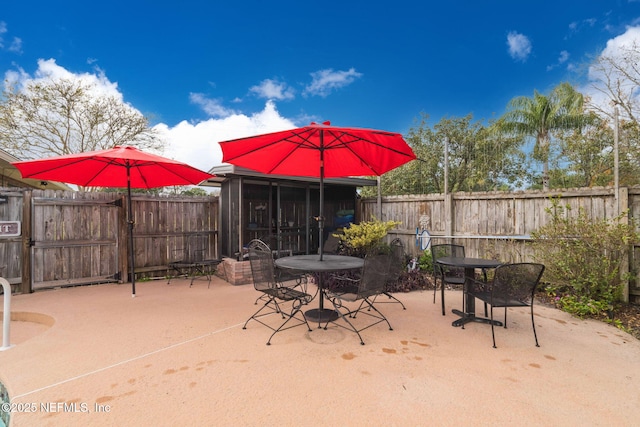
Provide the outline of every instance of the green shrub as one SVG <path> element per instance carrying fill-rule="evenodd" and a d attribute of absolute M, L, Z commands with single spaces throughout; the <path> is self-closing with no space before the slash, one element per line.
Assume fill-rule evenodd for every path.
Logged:
<path fill-rule="evenodd" d="M 629 279 L 629 274 L 621 274 L 621 266 L 628 256 L 631 243 L 639 240 L 633 224 L 625 224 L 622 220 L 628 213 L 623 213 L 620 217 L 611 219 L 593 220 L 587 217 L 582 208 L 577 215 L 570 215 L 570 207 L 561 207 L 555 198 L 547 212 L 551 217 L 549 223 L 532 233 L 534 258 L 546 266 L 544 280 L 548 282 L 547 292 L 557 296 L 556 302 L 562 309 L 580 316 L 592 314 L 605 310 L 621 297 L 624 282 Z"/>
<path fill-rule="evenodd" d="M 433 263 L 432 254 L 430 249 L 428 249 L 423 252 L 418 260 L 419 269 L 422 271 L 432 274 L 433 274 Z"/>
<path fill-rule="evenodd" d="M 381 222 L 375 218 L 371 221 L 364 221 L 357 224 L 352 224 L 341 233 L 332 235 L 340 240 L 345 252 L 349 255 L 363 257 L 368 254 L 375 254 L 389 252 L 389 245 L 383 242 L 383 238 L 387 235 L 388 231 L 400 224 L 400 222 L 394 221 Z"/>

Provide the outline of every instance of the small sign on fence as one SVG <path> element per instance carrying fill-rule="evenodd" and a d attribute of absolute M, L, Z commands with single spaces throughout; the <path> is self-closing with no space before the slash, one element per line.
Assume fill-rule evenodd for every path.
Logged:
<path fill-rule="evenodd" d="M 20 236 L 21 232 L 21 221 L 0 221 L 0 238 L 5 237 L 13 237 Z"/>

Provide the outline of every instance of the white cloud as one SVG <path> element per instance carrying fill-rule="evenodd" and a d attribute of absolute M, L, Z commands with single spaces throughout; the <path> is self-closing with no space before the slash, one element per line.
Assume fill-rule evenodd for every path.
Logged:
<path fill-rule="evenodd" d="M 295 91 L 285 83 L 270 79 L 265 79 L 258 85 L 250 87 L 250 92 L 261 98 L 277 100 L 290 100 L 295 98 Z"/>
<path fill-rule="evenodd" d="M 216 117 L 201 122 L 191 123 L 186 119 L 173 127 L 161 123 L 153 126 L 166 143 L 166 147 L 162 155 L 191 165 L 205 171 L 221 163 L 222 155 L 218 142 L 231 139 L 288 129 L 296 127 L 293 121 L 280 115 L 273 101 L 267 101 L 263 110 L 250 115 L 237 113 L 223 107 L 219 101 L 206 99 L 202 94 L 191 94 L 192 101 L 201 105 Z M 81 79 L 94 85 L 96 93 L 114 96 L 121 100 L 123 97 L 118 88 L 118 84 L 112 82 L 98 69 L 95 74 L 87 73 L 75 74 L 56 64 L 54 59 L 38 61 L 38 68 L 33 77 L 21 69 L 5 72 L 5 84 L 13 84 L 17 87 L 24 87 L 28 81 L 52 78 Z M 134 106 L 128 106 L 140 113 Z"/>
<path fill-rule="evenodd" d="M 590 67 L 588 74 L 588 82 L 584 87 L 579 88 L 580 92 L 590 97 L 593 104 L 601 106 L 602 109 L 610 108 L 610 100 L 605 93 L 593 87 L 600 82 L 613 79 L 613 82 L 618 76 L 621 82 L 628 82 L 629 86 L 623 89 L 630 93 L 635 93 L 636 102 L 640 103 L 640 95 L 635 84 L 629 80 L 618 71 L 613 70 L 609 76 L 602 75 L 602 69 L 595 67 Z M 609 40 L 602 52 L 600 52 L 599 57 L 616 58 L 620 58 L 626 54 L 624 50 L 628 50 L 634 46 L 640 46 L 640 26 L 628 27 L 624 33 Z M 624 64 L 624 60 L 622 59 L 618 63 Z"/>
<path fill-rule="evenodd" d="M 560 52 L 560 55 L 558 59 L 558 63 L 561 64 L 565 63 L 569 58 L 570 54 L 566 51 L 564 51 L 564 50 Z"/>
<path fill-rule="evenodd" d="M 218 142 L 233 139 L 254 135 L 288 129 L 296 127 L 292 121 L 281 116 L 278 112 L 275 105 L 272 101 L 267 101 L 264 110 L 249 116 L 242 114 L 234 114 L 224 118 L 206 120 L 195 124 L 184 121 L 171 128 L 164 124 L 159 124 L 154 127 L 167 143 L 167 148 L 163 155 L 189 164 L 202 170 L 208 171 L 211 167 L 221 164 L 222 153 Z"/>
<path fill-rule="evenodd" d="M 556 64 L 551 65 L 547 66 L 547 71 L 549 71 L 567 62 L 570 56 L 569 52 L 568 52 L 564 50 L 562 51 L 561 51 Z M 569 63 L 568 68 L 572 67 Z"/>
<path fill-rule="evenodd" d="M 532 50 L 532 46 L 531 42 L 528 37 L 522 34 L 511 31 L 507 36 L 507 41 L 508 51 L 510 56 L 517 61 L 525 62 L 530 54 Z"/>
<path fill-rule="evenodd" d="M 635 43 L 640 43 L 640 27 L 636 26 L 637 27 L 628 27 L 624 33 L 608 41 L 605 48 L 601 53 L 601 55 L 606 56 L 614 56 L 619 53 L 621 48 L 627 48 L 631 47 Z"/>
<path fill-rule="evenodd" d="M 4 34 L 6 34 L 8 30 L 7 27 L 6 23 L 4 21 L 0 21 L 0 49 L 4 49 Z"/>
<path fill-rule="evenodd" d="M 22 71 L 21 76 L 21 80 L 22 86 L 30 80 L 36 81 L 40 81 L 52 79 L 65 79 L 70 80 L 77 79 L 82 81 L 86 84 L 91 86 L 97 95 L 112 96 L 123 102 L 123 97 L 118 88 L 118 84 L 110 81 L 106 76 L 102 70 L 96 68 L 95 73 L 81 73 L 79 74 L 73 73 L 58 65 L 54 59 L 45 60 L 41 59 L 38 62 L 38 68 L 32 78 Z"/>
<path fill-rule="evenodd" d="M 237 113 L 234 110 L 224 107 L 221 100 L 208 98 L 204 94 L 198 93 L 192 93 L 189 95 L 190 101 L 194 104 L 199 105 L 206 114 L 212 117 L 222 118 L 230 116 Z"/>
<path fill-rule="evenodd" d="M 22 53 L 22 41 L 19 37 L 14 37 L 12 41 L 8 46 L 8 50 L 15 53 Z"/>
<path fill-rule="evenodd" d="M 335 71 L 332 69 L 326 69 L 311 73 L 312 81 L 304 90 L 303 95 L 315 95 L 325 97 L 335 90 L 347 86 L 363 75 L 357 72 L 352 68 L 347 71 Z"/>
<path fill-rule="evenodd" d="M 8 29 L 5 21 L 0 21 L 0 50 L 5 50 L 15 53 L 22 53 L 22 40 L 16 36 L 12 38 L 11 42 L 7 45 L 4 35 L 8 33 Z"/>

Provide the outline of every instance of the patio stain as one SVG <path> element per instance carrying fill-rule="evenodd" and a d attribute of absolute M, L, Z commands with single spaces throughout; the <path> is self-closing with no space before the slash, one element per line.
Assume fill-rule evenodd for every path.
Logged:
<path fill-rule="evenodd" d="M 96 404 L 100 404 L 114 400 L 116 398 L 120 397 L 129 396 L 137 393 L 137 390 L 132 390 L 115 396 L 111 395 L 107 395 L 103 396 L 97 398 L 95 402 Z"/>

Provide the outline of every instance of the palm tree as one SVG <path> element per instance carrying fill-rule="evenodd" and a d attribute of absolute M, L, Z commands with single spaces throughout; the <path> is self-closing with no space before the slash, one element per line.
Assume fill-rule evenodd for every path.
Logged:
<path fill-rule="evenodd" d="M 533 154 L 533 158 L 543 163 L 543 188 L 547 191 L 549 182 L 549 157 L 551 137 L 553 132 L 580 129 L 587 119 L 583 109 L 584 101 L 583 95 L 574 89 L 570 84 L 565 82 L 555 87 L 547 97 L 535 90 L 533 98 L 523 96 L 512 99 L 507 106 L 507 111 L 501 118 L 499 122 L 501 131 L 521 137 L 535 137 L 535 144 Z"/>

